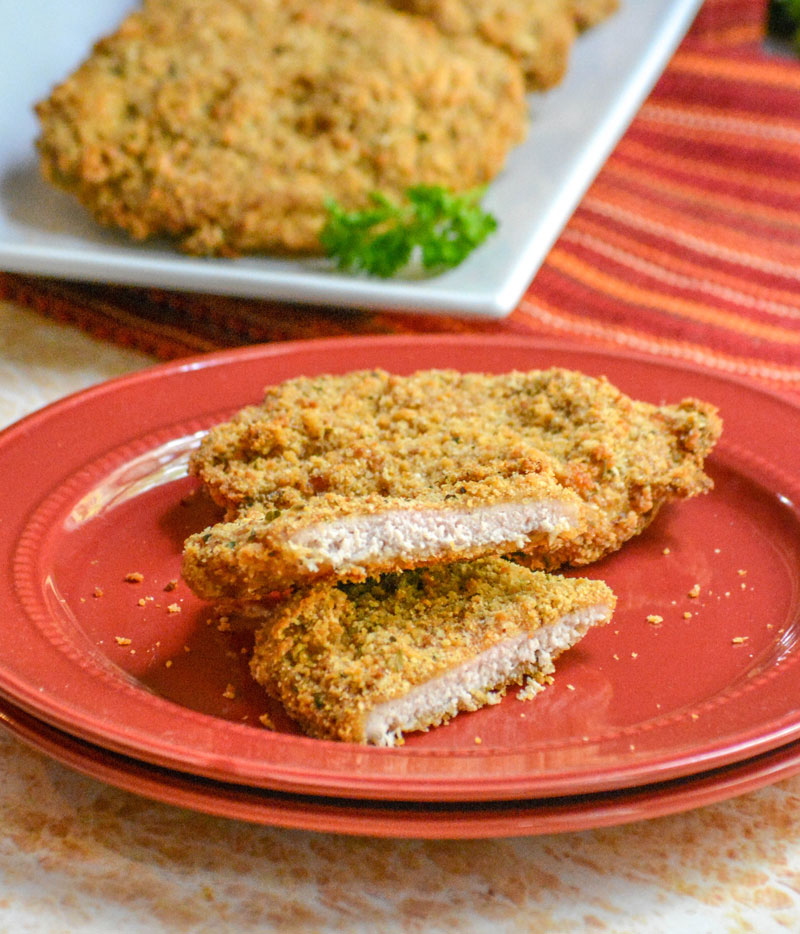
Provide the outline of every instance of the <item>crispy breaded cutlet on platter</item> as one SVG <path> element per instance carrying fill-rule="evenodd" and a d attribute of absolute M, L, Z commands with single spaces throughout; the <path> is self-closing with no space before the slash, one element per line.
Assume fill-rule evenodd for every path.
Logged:
<path fill-rule="evenodd" d="M 556 657 L 579 641 L 589 628 L 609 621 L 617 598 L 603 582 L 555 576 L 527 569 L 498 557 L 402 572 L 360 584 L 319 583 L 295 594 L 277 607 L 264 612 L 251 661 L 252 674 L 306 732 L 313 737 L 388 746 L 402 742 L 403 734 L 439 725 L 460 712 L 499 702 L 509 686 L 523 683 L 522 696 L 534 696 L 550 679 Z"/>
<path fill-rule="evenodd" d="M 692 399 L 661 407 L 631 399 L 604 379 L 556 368 L 496 375 L 433 369 L 402 377 L 380 370 L 290 380 L 267 390 L 263 403 L 246 408 L 231 420 L 211 429 L 193 456 L 190 468 L 226 513 L 223 521 L 189 537 L 184 546 L 183 574 L 192 589 L 202 598 L 248 600 L 327 577 L 355 580 L 414 567 L 514 552 L 528 566 L 552 569 L 564 565 L 584 565 L 614 551 L 648 525 L 664 502 L 703 493 L 712 486 L 702 464 L 722 431 L 714 406 Z"/>
<path fill-rule="evenodd" d="M 385 5 L 345 0 L 146 0 L 113 34 L 98 42 L 85 62 L 36 106 L 41 131 L 37 143 L 43 175 L 57 186 L 75 195 L 100 224 L 123 229 L 136 240 L 158 235 L 173 237 L 187 253 L 230 256 L 253 251 L 321 253 L 318 235 L 326 218 L 325 199 L 335 198 L 346 211 L 367 207 L 373 191 L 398 201 L 412 185 L 439 185 L 459 191 L 486 184 L 503 168 L 509 150 L 523 138 L 529 125 L 523 78 L 517 66 L 502 52 L 472 37 L 446 37 L 426 18 L 409 16 Z"/>
<path fill-rule="evenodd" d="M 572 0 L 378 0 L 378 1 L 431 19 L 444 34 L 452 36 L 473 36 L 504 52 L 522 69 L 528 90 L 545 90 L 559 83 L 567 70 L 571 49 L 576 37 L 576 14 L 572 7 Z"/>

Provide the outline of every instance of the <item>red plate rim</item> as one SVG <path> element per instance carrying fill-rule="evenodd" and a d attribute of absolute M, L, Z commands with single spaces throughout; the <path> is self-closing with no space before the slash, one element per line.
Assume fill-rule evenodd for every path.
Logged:
<path fill-rule="evenodd" d="M 794 742 L 746 760 L 690 776 L 624 790 L 572 796 L 514 801 L 449 804 L 364 801 L 277 792 L 203 779 L 151 765 L 93 745 L 59 731 L 0 699 L 0 726 L 32 748 L 74 770 L 102 782 L 149 799 L 211 815 L 278 827 L 329 833 L 399 839 L 480 839 L 564 833 L 621 825 L 683 812 L 724 801 L 791 777 L 800 772 L 800 743 Z"/>

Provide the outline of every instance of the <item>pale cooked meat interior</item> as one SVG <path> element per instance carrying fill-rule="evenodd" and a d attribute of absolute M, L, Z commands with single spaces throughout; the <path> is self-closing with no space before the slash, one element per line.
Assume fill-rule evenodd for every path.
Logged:
<path fill-rule="evenodd" d="M 558 655 L 578 642 L 590 627 L 609 620 L 613 609 L 607 602 L 567 613 L 556 622 L 529 635 L 523 633 L 491 647 L 471 661 L 411 689 L 405 696 L 379 704 L 370 711 L 365 723 L 365 738 L 367 743 L 382 746 L 394 746 L 403 733 L 417 729 L 419 724 L 427 724 L 451 718 L 461 710 L 475 709 L 475 695 L 485 694 L 488 704 L 499 702 L 503 695 L 495 690 L 499 686 L 518 682 L 527 674 L 550 675 L 555 669 L 553 662 Z M 530 697 L 545 687 L 544 681 L 532 679 L 522 693 Z"/>
<path fill-rule="evenodd" d="M 447 550 L 462 552 L 493 545 L 506 544 L 513 548 L 523 548 L 530 533 L 537 531 L 550 535 L 566 531 L 575 520 L 576 512 L 558 501 L 545 500 L 531 503 L 506 503 L 470 509 L 436 510 L 393 510 L 371 515 L 354 516 L 302 528 L 289 536 L 288 544 L 302 548 L 300 560 L 312 573 L 328 565 L 337 573 L 364 563 L 373 563 L 382 558 L 394 561 L 415 557 L 422 558 Z"/>
<path fill-rule="evenodd" d="M 340 498 L 322 497 L 308 504 L 302 511 L 269 512 L 258 506 L 228 522 L 219 523 L 189 537 L 184 546 L 183 577 L 197 595 L 210 600 L 230 599 L 251 600 L 275 591 L 308 585 L 318 578 L 332 577 L 352 581 L 409 568 L 503 553 L 529 547 L 533 539 L 546 539 L 553 548 L 576 533 L 583 520 L 583 507 L 575 495 L 537 473 L 517 484 L 528 495 L 513 501 L 461 497 L 451 504 L 443 499 L 415 505 L 398 497 L 344 502 Z"/>

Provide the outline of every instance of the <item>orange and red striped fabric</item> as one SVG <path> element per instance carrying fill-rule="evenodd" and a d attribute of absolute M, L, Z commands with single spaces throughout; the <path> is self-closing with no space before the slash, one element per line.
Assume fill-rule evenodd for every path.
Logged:
<path fill-rule="evenodd" d="M 532 334 L 693 362 L 747 378 L 783 392 L 800 393 L 800 58 L 778 55 L 764 44 L 765 0 L 706 0 L 684 42 L 576 211 L 513 314 L 501 322 L 313 308 L 291 309 L 276 303 L 48 281 L 13 275 L 0 276 L 0 292 L 108 339 L 168 358 L 244 343 L 363 333 L 470 332 Z"/>
<path fill-rule="evenodd" d="M 722 371 L 749 376 L 779 389 L 800 391 L 800 60 L 777 55 L 764 45 L 764 0 L 707 0 L 673 60 L 578 208 L 513 317 L 535 323 L 537 330 L 701 363 Z"/>

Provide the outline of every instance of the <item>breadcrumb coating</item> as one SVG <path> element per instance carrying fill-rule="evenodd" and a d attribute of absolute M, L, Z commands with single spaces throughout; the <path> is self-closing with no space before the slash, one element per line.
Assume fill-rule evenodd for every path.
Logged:
<path fill-rule="evenodd" d="M 571 49 L 576 36 L 576 17 L 571 0 L 379 0 L 393 6 L 431 19 L 443 33 L 452 36 L 473 36 L 504 52 L 522 69 L 528 90 L 545 90 L 559 83 L 567 70 Z"/>
<path fill-rule="evenodd" d="M 351 580 L 425 564 L 513 552 L 527 565 L 548 568 L 586 564 L 616 549 L 650 522 L 663 502 L 704 492 L 712 485 L 702 466 L 722 428 L 714 406 L 693 399 L 660 407 L 630 399 L 604 379 L 557 368 L 497 375 L 433 369 L 399 377 L 380 370 L 294 379 L 267 390 L 265 400 L 211 430 L 192 459 L 190 468 L 227 512 L 227 521 L 189 537 L 184 550 L 184 575 L 194 591 L 205 598 L 249 599 L 328 575 Z"/>
<path fill-rule="evenodd" d="M 318 583 L 291 596 L 286 602 L 265 612 L 263 624 L 257 633 L 250 667 L 253 675 L 311 737 L 393 746 L 405 733 L 441 724 L 461 710 L 470 710 L 499 701 L 508 686 L 531 678 L 541 683 L 553 670 L 552 660 L 580 639 L 591 626 L 609 621 L 617 599 L 604 582 L 560 577 L 528 570 L 499 557 L 404 572 L 358 584 Z"/>
<path fill-rule="evenodd" d="M 506 56 L 477 39 L 445 37 L 431 22 L 378 5 L 352 0 L 146 0 L 114 33 L 96 44 L 87 60 L 35 108 L 42 128 L 37 144 L 43 173 L 52 183 L 74 194 L 101 224 L 123 229 L 136 239 L 167 234 L 189 253 L 231 255 L 250 251 L 321 252 L 318 234 L 326 218 L 325 199 L 334 197 L 346 211 L 365 207 L 374 190 L 398 201 L 410 185 L 440 185 L 460 191 L 487 183 L 501 170 L 509 150 L 525 136 L 528 118 L 522 74 Z"/>

